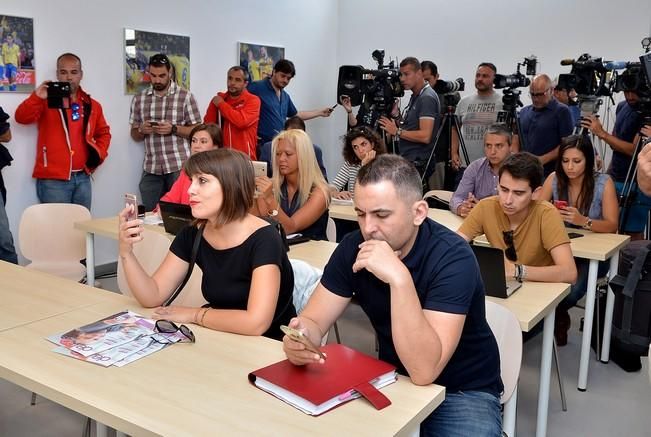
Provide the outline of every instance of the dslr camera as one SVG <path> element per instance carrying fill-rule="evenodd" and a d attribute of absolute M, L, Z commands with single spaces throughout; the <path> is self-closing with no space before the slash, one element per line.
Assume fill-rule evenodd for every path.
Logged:
<path fill-rule="evenodd" d="M 69 100 L 71 93 L 70 82 L 49 82 L 47 88 L 47 99 L 48 107 L 54 109 L 67 109 L 69 106 Z"/>

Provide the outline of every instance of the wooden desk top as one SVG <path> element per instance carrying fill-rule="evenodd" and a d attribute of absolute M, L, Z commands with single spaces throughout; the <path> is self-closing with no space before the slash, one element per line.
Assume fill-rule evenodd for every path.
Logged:
<path fill-rule="evenodd" d="M 323 270 L 333 252 L 337 246 L 337 243 L 326 241 L 310 241 L 290 246 L 290 251 L 287 256 L 291 259 L 298 259 L 304 261 L 313 266 Z"/>
<path fill-rule="evenodd" d="M 113 217 L 99 218 L 74 223 L 74 228 L 86 232 L 88 232 L 105 237 L 116 240 L 118 239 L 118 216 L 111 216 Z M 155 225 L 149 225 L 145 224 L 144 226 L 149 229 L 167 235 L 172 239 L 174 236 L 166 233 L 163 226 Z"/>
<path fill-rule="evenodd" d="M 2 331 L 57 315 L 76 309 L 104 301 L 109 292 L 98 290 L 93 293 L 89 293 L 89 287 L 66 279 L 35 270 L 0 261 L 0 277 L 3 281 L 0 285 L 0 331 Z M 56 294 L 52 290 L 62 290 Z"/>
<path fill-rule="evenodd" d="M 512 311 L 517 316 L 522 332 L 528 332 L 556 307 L 570 291 L 570 285 L 565 283 L 524 282 L 521 288 L 516 291 L 509 297 L 505 299 L 490 297 L 485 298 L 501 305 Z"/>
<path fill-rule="evenodd" d="M 0 376 L 107 425 L 134 436 L 149 435 L 191 436 L 206 435 L 399 435 L 414 427 L 436 408 L 444 399 L 444 388 L 436 385 L 416 386 L 404 377 L 382 390 L 392 401 L 392 405 L 381 411 L 376 411 L 368 402 L 358 399 L 316 418 L 305 414 L 251 385 L 246 378 L 249 372 L 283 359 L 284 355 L 279 342 L 261 337 L 250 337 L 214 331 L 191 325 L 197 339 L 196 344 L 178 344 L 121 368 L 105 368 L 66 357 L 52 352 L 53 345 L 43 338 L 48 335 L 80 326 L 121 310 L 131 309 L 145 315 L 151 311 L 138 307 L 134 300 L 116 294 L 103 303 L 75 310 L 0 333 Z M 50 291 L 57 297 L 67 291 L 60 287 L 52 287 Z M 100 292 L 86 287 L 87 291 Z"/>
<path fill-rule="evenodd" d="M 571 246 L 572 252 L 575 257 L 605 261 L 611 257 L 629 242 L 630 238 L 628 235 L 596 233 L 588 231 L 571 229 L 571 232 L 577 232 L 586 236 L 583 237 L 571 239 Z M 462 223 L 463 219 L 449 211 L 430 208 L 428 215 L 431 219 L 456 232 L 456 231 Z M 352 206 L 344 205 L 331 205 L 329 209 L 331 218 L 355 221 L 358 219 Z M 479 237 L 478 243 L 486 242 L 485 238 Z"/>

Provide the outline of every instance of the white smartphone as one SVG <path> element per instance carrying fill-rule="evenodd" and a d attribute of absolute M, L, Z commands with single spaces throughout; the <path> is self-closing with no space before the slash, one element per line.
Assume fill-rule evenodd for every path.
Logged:
<path fill-rule="evenodd" d="M 281 331 L 293 340 L 301 343 L 305 346 L 308 351 L 318 354 L 323 360 L 327 359 L 327 357 L 324 353 L 319 350 L 319 348 L 306 337 L 302 332 L 284 325 L 280 326 Z"/>
<path fill-rule="evenodd" d="M 262 176 L 267 176 L 267 162 L 261 161 L 252 161 L 252 162 L 254 169 L 254 175 L 255 177 Z"/>
<path fill-rule="evenodd" d="M 135 194 L 126 193 L 124 196 L 124 200 L 125 206 L 132 206 L 132 208 L 127 217 L 127 221 L 135 220 L 137 218 L 138 208 L 137 202 L 137 198 Z"/>

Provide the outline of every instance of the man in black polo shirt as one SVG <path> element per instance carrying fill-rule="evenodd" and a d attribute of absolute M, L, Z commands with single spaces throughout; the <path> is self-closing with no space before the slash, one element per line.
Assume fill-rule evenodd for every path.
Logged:
<path fill-rule="evenodd" d="M 440 112 L 440 102 L 435 92 L 424 78 L 420 62 L 415 57 L 407 57 L 400 62 L 400 80 L 404 89 L 410 90 L 412 94 L 408 105 L 403 113 L 402 120 L 398 126 L 393 120 L 383 116 L 379 121 L 380 127 L 389 134 L 399 139 L 399 153 L 415 165 L 426 183 L 429 177 L 434 170 L 435 161 L 433 157 L 428 168 L 426 166 L 434 146 L 435 138 L 435 121 Z"/>
<path fill-rule="evenodd" d="M 379 345 L 379 358 L 396 366 L 400 373 L 409 375 L 414 384 L 421 385 L 436 383 L 446 387 L 446 399 L 421 425 L 421 435 L 499 436 L 501 432 L 500 397 L 503 387 L 500 377 L 499 355 L 496 342 L 485 318 L 485 295 L 477 263 L 470 248 L 458 235 L 428 218 L 428 205 L 421 198 L 419 176 L 414 167 L 404 159 L 395 155 L 382 155 L 360 169 L 357 178 L 354 201 L 360 229 L 347 235 L 334 252 L 326 267 L 320 283 L 299 317 L 292 319 L 290 326 L 301 331 L 317 344 L 348 305 L 353 293 L 375 329 Z M 319 356 L 306 350 L 302 344 L 284 337 L 284 350 L 291 362 L 297 365 L 319 362 Z"/>

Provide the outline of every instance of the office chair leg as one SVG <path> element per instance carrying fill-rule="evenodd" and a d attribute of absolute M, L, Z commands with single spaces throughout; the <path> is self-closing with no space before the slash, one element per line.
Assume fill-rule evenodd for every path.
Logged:
<path fill-rule="evenodd" d="M 336 321 L 334 324 L 334 329 L 335 333 L 336 341 L 338 344 L 341 344 L 341 341 L 338 326 Z"/>
<path fill-rule="evenodd" d="M 553 344 L 553 354 L 555 365 L 557 375 L 559 383 L 559 387 L 562 404 L 562 409 L 565 413 L 567 410 L 567 406 L 565 394 L 564 386 L 561 374 L 558 356 L 557 348 L 555 338 Z"/>
<path fill-rule="evenodd" d="M 33 406 L 35 406 L 36 402 L 36 395 L 37 397 L 36 393 L 32 392 L 30 405 Z"/>

